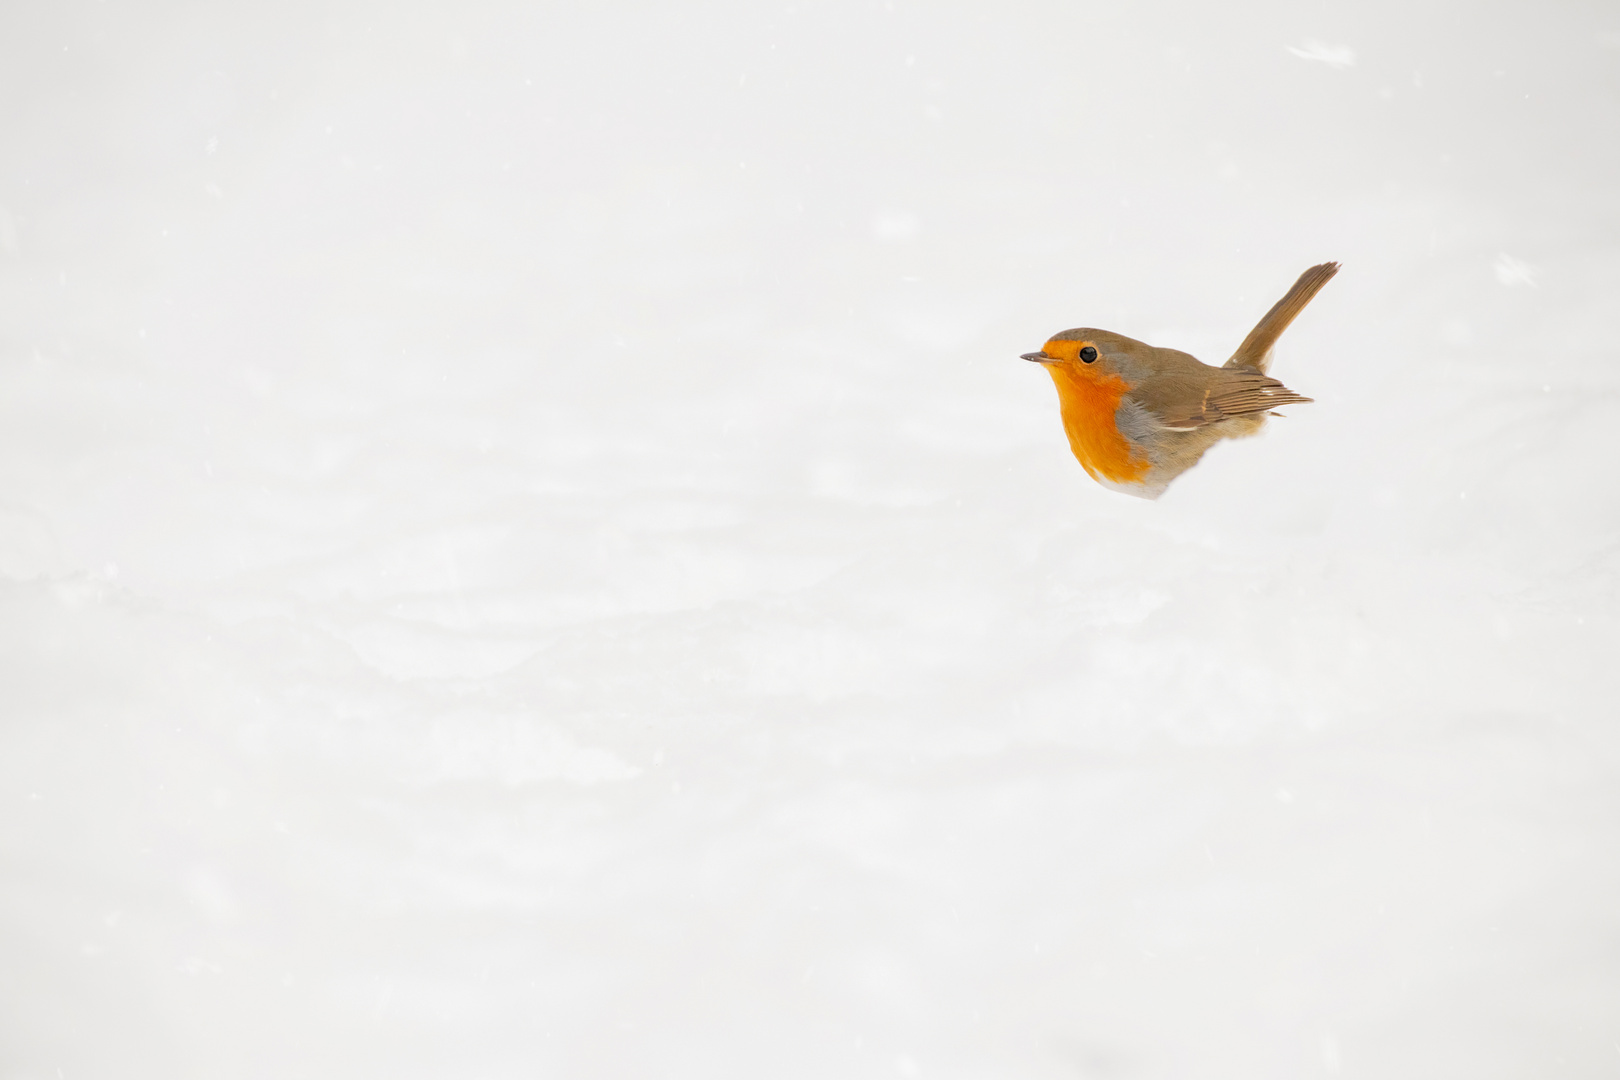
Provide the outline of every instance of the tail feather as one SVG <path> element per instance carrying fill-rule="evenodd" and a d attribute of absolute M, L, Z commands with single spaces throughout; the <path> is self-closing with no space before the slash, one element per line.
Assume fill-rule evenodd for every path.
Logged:
<path fill-rule="evenodd" d="M 1311 267 L 1303 273 L 1283 298 L 1272 307 L 1244 340 L 1224 366 L 1230 368 L 1249 366 L 1265 373 L 1270 362 L 1272 350 L 1277 340 L 1317 293 L 1340 270 L 1337 262 L 1328 262 Z"/>

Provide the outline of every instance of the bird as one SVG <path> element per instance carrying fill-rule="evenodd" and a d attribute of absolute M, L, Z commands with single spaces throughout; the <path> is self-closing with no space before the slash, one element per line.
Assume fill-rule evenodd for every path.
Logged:
<path fill-rule="evenodd" d="M 1084 327 L 1057 332 L 1036 352 L 1021 354 L 1022 359 L 1043 364 L 1057 386 L 1062 421 L 1072 452 L 1088 474 L 1106 488 L 1148 499 L 1157 499 L 1177 477 L 1196 464 L 1208 449 L 1222 439 L 1255 435 L 1278 406 L 1312 402 L 1267 374 L 1275 342 L 1325 284 L 1340 270 L 1338 262 L 1325 262 L 1305 270 L 1286 294 L 1264 315 L 1223 366 L 1213 367 L 1184 352 L 1155 346 L 1106 330 Z"/>

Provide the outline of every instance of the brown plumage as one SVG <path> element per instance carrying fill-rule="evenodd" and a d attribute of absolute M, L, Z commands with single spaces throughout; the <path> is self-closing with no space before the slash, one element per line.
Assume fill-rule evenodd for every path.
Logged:
<path fill-rule="evenodd" d="M 1176 477 L 1195 464 L 1217 440 L 1256 434 L 1273 408 L 1312 401 L 1265 374 L 1276 340 L 1338 269 L 1338 263 L 1325 263 L 1308 269 L 1252 330 L 1225 365 L 1214 368 L 1181 351 L 1154 347 L 1124 336 L 1092 328 L 1077 328 L 1054 335 L 1040 351 L 1022 357 L 1045 365 L 1058 389 L 1063 421 L 1073 453 L 1090 475 L 1106 486 L 1147 498 L 1157 498 Z"/>
<path fill-rule="evenodd" d="M 1305 271 L 1285 295 L 1261 319 L 1224 366 L 1228 368 L 1251 366 L 1263 373 L 1268 369 L 1273 348 L 1277 340 L 1317 293 L 1339 271 L 1339 264 L 1334 261 L 1314 266 Z"/>

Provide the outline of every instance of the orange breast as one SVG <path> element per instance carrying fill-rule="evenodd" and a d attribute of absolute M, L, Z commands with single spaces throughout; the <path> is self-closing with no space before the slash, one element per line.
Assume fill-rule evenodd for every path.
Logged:
<path fill-rule="evenodd" d="M 1074 456 L 1094 479 L 1123 483 L 1138 481 L 1150 470 L 1151 462 L 1137 454 L 1130 443 L 1116 426 L 1115 413 L 1130 386 L 1118 376 L 1096 376 L 1075 370 L 1066 364 L 1049 364 L 1045 367 L 1051 374 L 1057 387 L 1065 430 Z"/>

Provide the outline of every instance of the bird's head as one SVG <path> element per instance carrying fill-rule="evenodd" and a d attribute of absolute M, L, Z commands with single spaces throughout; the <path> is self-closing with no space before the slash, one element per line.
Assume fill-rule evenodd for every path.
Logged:
<path fill-rule="evenodd" d="M 1048 340 L 1038 352 L 1022 354 L 1022 359 L 1040 363 L 1072 379 L 1103 381 L 1129 377 L 1135 373 L 1134 353 L 1149 348 L 1142 343 L 1110 332 L 1091 328 L 1077 328 L 1060 332 Z"/>

